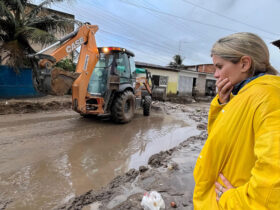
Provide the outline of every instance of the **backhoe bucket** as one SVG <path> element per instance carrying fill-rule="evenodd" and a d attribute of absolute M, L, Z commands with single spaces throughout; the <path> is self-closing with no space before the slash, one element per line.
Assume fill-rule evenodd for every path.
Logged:
<path fill-rule="evenodd" d="M 167 97 L 166 92 L 166 87 L 153 87 L 152 92 L 152 96 L 153 100 L 166 101 Z"/>
<path fill-rule="evenodd" d="M 68 93 L 69 93 L 70 90 L 74 81 L 77 79 L 80 74 L 79 73 L 66 71 L 62 69 L 58 68 L 54 68 L 56 69 L 53 69 L 51 75 L 52 75 L 51 84 L 51 94 L 58 95 L 64 95 Z"/>
<path fill-rule="evenodd" d="M 75 72 L 69 72 L 57 67 L 55 67 L 55 68 L 49 71 L 45 69 L 41 71 L 39 77 L 38 76 L 38 75 L 34 76 L 34 85 L 38 92 L 41 92 L 46 94 L 55 95 L 59 95 L 59 96 L 67 94 L 70 90 L 74 81 L 78 78 L 79 74 Z"/>

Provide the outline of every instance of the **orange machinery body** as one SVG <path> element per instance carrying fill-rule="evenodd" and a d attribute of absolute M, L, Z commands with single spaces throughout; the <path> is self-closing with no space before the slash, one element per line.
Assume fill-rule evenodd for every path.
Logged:
<path fill-rule="evenodd" d="M 98 30 L 98 26 L 94 25 L 82 25 L 78 30 L 74 37 L 69 37 L 69 40 L 64 43 L 50 55 L 55 58 L 56 62 L 60 61 L 70 53 L 79 47 L 81 47 L 79 58 L 76 68 L 76 72 L 80 75 L 74 82 L 72 86 L 72 108 L 76 111 L 80 113 L 87 114 L 103 114 L 104 112 L 103 108 L 104 103 L 104 99 L 101 97 L 91 96 L 87 91 L 88 85 L 93 71 L 95 66 L 98 61 L 99 55 L 98 49 L 96 45 L 95 34 Z M 86 106 L 86 100 L 90 98 L 94 98 L 97 102 L 97 109 L 87 111 Z M 51 68 L 54 63 L 47 59 L 42 59 L 39 63 L 39 67 Z"/>
<path fill-rule="evenodd" d="M 98 49 L 96 45 L 95 34 L 98 30 L 98 26 L 94 25 L 82 25 L 79 29 L 63 38 L 60 42 L 62 43 L 60 47 L 55 50 L 55 51 L 49 55 L 54 58 L 55 62 L 48 59 L 43 59 L 39 61 L 39 66 L 42 68 L 47 68 L 51 69 L 54 63 L 59 61 L 68 55 L 77 48 L 81 47 L 80 53 L 78 61 L 76 68 L 76 71 L 79 75 L 77 79 L 73 82 L 72 89 L 72 109 L 79 113 L 87 115 L 88 114 L 104 114 L 104 106 L 105 102 L 103 97 L 93 96 L 89 94 L 87 90 L 90 78 L 98 61 L 99 57 L 99 53 Z M 135 95 L 137 97 L 141 97 L 141 90 L 145 89 L 151 95 L 151 90 L 148 83 L 147 78 L 143 77 L 136 78 Z M 95 109 L 87 109 L 87 105 L 86 100 L 94 99 L 98 103 L 94 104 L 91 104 L 91 106 L 95 106 Z"/>

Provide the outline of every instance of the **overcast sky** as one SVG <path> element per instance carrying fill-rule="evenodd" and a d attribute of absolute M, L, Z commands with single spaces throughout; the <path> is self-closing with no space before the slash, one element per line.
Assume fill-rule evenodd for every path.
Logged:
<path fill-rule="evenodd" d="M 271 44 L 272 41 L 280 39 L 280 29 L 279 22 L 280 14 L 279 10 L 280 6 L 280 0 L 173 0 L 70 0 L 70 3 L 55 3 L 50 8 L 75 15 L 77 20 L 99 26 L 99 30 L 96 35 L 96 39 L 98 47 L 105 46 L 118 46 L 126 48 L 134 52 L 136 61 L 162 65 L 168 65 L 174 55 L 179 53 L 184 59 L 184 65 L 211 63 L 210 51 L 213 44 L 216 40 L 224 36 L 237 32 L 252 32 L 258 34 L 267 44 L 269 48 L 271 57 L 271 64 L 280 71 L 280 50 Z M 42 2 L 39 0 L 34 0 L 33 3 Z"/>

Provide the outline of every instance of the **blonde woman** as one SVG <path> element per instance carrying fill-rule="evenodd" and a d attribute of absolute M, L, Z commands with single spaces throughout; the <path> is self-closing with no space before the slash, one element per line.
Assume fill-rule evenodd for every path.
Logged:
<path fill-rule="evenodd" d="M 213 210 L 218 209 L 270 209 L 280 210 L 280 77 L 275 75 L 279 73 L 270 65 L 268 48 L 261 38 L 251 33 L 236 33 L 220 39 L 214 45 L 211 52 L 214 65 L 216 69 L 215 74 L 218 93 L 211 103 L 208 122 L 208 138 L 197 160 L 194 172 L 195 186 L 193 197 L 194 209 L 204 210 L 209 209 Z"/>

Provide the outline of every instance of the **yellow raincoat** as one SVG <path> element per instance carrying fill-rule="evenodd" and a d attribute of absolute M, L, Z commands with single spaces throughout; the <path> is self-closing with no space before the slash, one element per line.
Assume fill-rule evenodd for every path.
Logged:
<path fill-rule="evenodd" d="M 193 197 L 194 209 L 198 210 L 233 209 L 249 209 L 260 210 L 265 209 L 274 210 L 280 210 L 280 76 L 264 75 L 250 82 L 243 87 L 236 96 L 231 97 L 230 102 L 225 105 L 219 105 L 217 95 L 212 102 L 210 108 L 208 123 L 208 138 L 197 160 L 194 171 L 195 187 Z M 224 185 L 219 177 L 219 173 L 223 174 L 235 188 L 227 191 L 222 195 L 219 202 L 216 201 L 215 180 Z"/>

